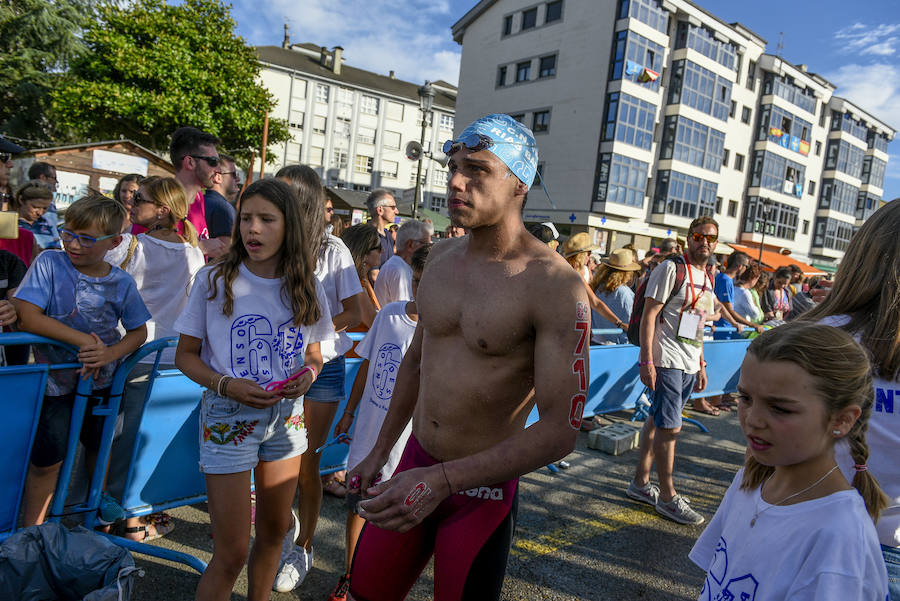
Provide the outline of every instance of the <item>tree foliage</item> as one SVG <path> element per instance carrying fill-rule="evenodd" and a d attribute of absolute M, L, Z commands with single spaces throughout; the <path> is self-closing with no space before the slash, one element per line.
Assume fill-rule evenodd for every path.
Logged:
<path fill-rule="evenodd" d="M 92 17 L 92 0 L 1 0 L 0 5 L 0 94 L 0 127 L 4 133 L 21 138 L 40 140 L 54 139 L 59 135 L 48 113 L 50 101 L 49 92 L 64 79 L 69 63 L 83 55 L 86 49 L 80 37 L 83 24 Z"/>
<path fill-rule="evenodd" d="M 260 146 L 265 116 L 275 102 L 258 80 L 259 67 L 255 53 L 234 31 L 235 25 L 228 7 L 218 0 L 186 0 L 180 5 L 168 5 L 162 0 L 136 0 L 132 3 L 105 2 L 98 6 L 98 19 L 85 27 L 84 39 L 88 52 L 72 62 L 67 78 L 52 92 L 54 117 L 60 126 L 94 140 L 126 137 L 157 151 L 166 151 L 170 135 L 179 126 L 191 125 L 219 136 L 226 150 L 244 158 Z M 268 140 L 271 144 L 289 139 L 286 123 L 270 119 Z"/>

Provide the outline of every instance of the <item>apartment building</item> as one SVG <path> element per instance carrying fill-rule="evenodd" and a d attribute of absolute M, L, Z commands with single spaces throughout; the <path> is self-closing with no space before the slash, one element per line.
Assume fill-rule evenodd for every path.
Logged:
<path fill-rule="evenodd" d="M 835 86 L 806 68 L 766 52 L 767 41 L 740 23 L 728 23 L 686 0 L 481 0 L 451 28 L 462 49 L 457 112 L 460 126 L 488 112 L 507 112 L 533 129 L 540 149 L 540 169 L 552 195 L 555 208 L 535 188 L 526 206 L 525 221 L 551 220 L 567 232 L 588 231 L 607 252 L 630 242 L 647 249 L 663 238 L 685 233 L 689 222 L 698 215 L 713 215 L 719 222 L 721 239 L 740 248 L 786 254 L 806 263 L 815 259 L 827 267 L 840 257 L 847 224 L 855 228 L 880 201 L 886 145 L 896 132 L 876 118 L 834 96 Z M 820 206 L 835 193 L 835 181 L 848 185 L 837 193 L 857 197 L 850 213 Z M 862 139 L 848 140 L 843 119 L 848 113 L 862 129 Z M 869 158 L 866 185 L 856 161 L 858 149 Z M 827 171 L 827 152 L 836 139 L 835 165 Z M 852 168 L 839 160 L 854 148 Z"/>
<path fill-rule="evenodd" d="M 260 76 L 263 84 L 276 99 L 276 104 L 269 116 L 287 121 L 292 139 L 275 149 L 275 170 L 286 164 L 306 164 L 316 169 L 327 186 L 362 191 L 381 187 L 394 190 L 399 203 L 403 191 L 416 186 L 417 162 L 406 159 L 405 148 L 410 141 L 419 141 L 422 134 L 422 117 L 417 89 L 423 85 L 397 79 L 391 70 L 386 76 L 347 65 L 341 47 L 329 49 L 308 43 L 291 44 L 286 30 L 282 46 L 261 46 L 256 49 L 262 68 Z M 446 82 L 432 82 L 435 94 L 433 105 L 425 130 L 425 150 L 439 149 L 443 141 L 451 137 L 454 128 L 456 87 Z M 437 162 L 425 158 L 422 165 L 422 195 L 424 207 L 446 213 L 446 185 L 449 172 Z M 411 206 L 400 206 L 403 214 L 409 214 Z"/>

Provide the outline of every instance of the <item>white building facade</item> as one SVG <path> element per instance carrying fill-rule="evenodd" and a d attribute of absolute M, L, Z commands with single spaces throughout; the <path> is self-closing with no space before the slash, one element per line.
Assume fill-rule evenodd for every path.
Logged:
<path fill-rule="evenodd" d="M 452 28 L 454 38 L 462 47 L 457 113 L 460 127 L 486 113 L 507 112 L 533 129 L 540 150 L 540 166 L 556 207 L 551 206 L 541 192 L 531 192 L 525 213 L 526 221 L 554 221 L 562 230 L 591 232 L 595 240 L 606 252 L 630 242 L 646 250 L 663 238 L 684 235 L 691 219 L 704 214 L 717 218 L 722 241 L 775 251 L 785 249 L 802 262 L 815 260 L 829 266 L 842 256 L 847 224 L 854 228 L 881 203 L 886 144 L 896 132 L 873 116 L 834 96 L 835 86 L 817 75 L 766 52 L 766 41 L 739 23 L 728 24 L 686 0 L 481 0 Z M 849 186 L 839 193 L 854 196 L 853 207 L 842 203 L 840 213 L 820 205 L 826 181 L 829 195 L 839 180 Z M 856 119 L 855 140 L 841 124 L 844 113 Z M 837 140 L 835 166 L 827 171 L 826 156 L 832 140 Z M 859 151 L 869 167 L 863 182 L 862 158 L 857 169 Z M 852 155 L 852 166 L 840 161 L 838 156 Z"/>
<path fill-rule="evenodd" d="M 263 84 L 277 101 L 269 117 L 285 120 L 289 126 L 292 139 L 275 149 L 275 170 L 286 164 L 306 164 L 316 169 L 326 186 L 363 191 L 379 188 L 391 189 L 399 203 L 404 190 L 415 188 L 418 163 L 406 159 L 405 148 L 410 141 L 420 141 L 422 133 L 422 115 L 417 90 L 422 85 L 396 79 L 392 73 L 381 75 L 346 65 L 341 48 L 328 49 L 310 44 L 290 44 L 287 38 L 281 47 L 263 46 L 256 48 L 262 68 L 260 75 Z M 443 141 L 451 137 L 454 130 L 456 87 L 441 81 L 432 83 L 436 94 L 425 132 L 425 151 L 438 150 Z M 422 163 L 422 197 L 424 206 L 446 214 L 446 185 L 449 172 L 437 162 L 425 158 Z M 401 207 L 404 214 L 409 214 L 411 206 Z"/>

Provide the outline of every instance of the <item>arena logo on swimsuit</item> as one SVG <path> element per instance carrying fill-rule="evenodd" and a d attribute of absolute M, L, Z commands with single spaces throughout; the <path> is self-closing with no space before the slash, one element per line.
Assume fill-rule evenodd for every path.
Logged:
<path fill-rule="evenodd" d="M 483 499 L 498 500 L 502 501 L 504 497 L 502 488 L 492 488 L 483 486 L 462 491 L 458 491 L 460 495 L 466 495 L 470 497 L 477 497 Z"/>

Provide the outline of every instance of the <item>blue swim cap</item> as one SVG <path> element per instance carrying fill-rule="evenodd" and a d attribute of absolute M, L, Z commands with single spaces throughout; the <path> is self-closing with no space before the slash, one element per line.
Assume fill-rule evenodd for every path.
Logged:
<path fill-rule="evenodd" d="M 532 131 L 508 115 L 504 114 L 491 114 L 478 119 L 466 127 L 457 139 L 462 141 L 477 135 L 485 136 L 495 143 L 488 148 L 509 168 L 512 173 L 530 189 L 535 177 L 538 161 L 538 150 Z"/>

